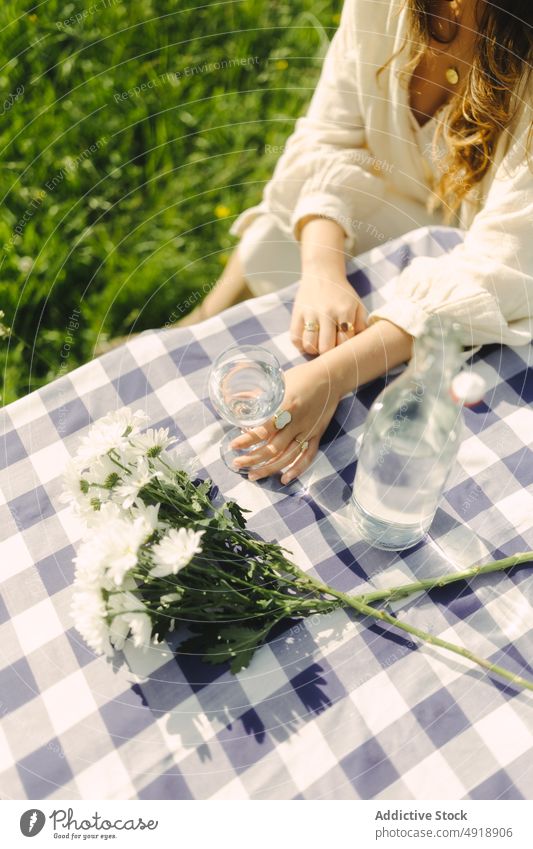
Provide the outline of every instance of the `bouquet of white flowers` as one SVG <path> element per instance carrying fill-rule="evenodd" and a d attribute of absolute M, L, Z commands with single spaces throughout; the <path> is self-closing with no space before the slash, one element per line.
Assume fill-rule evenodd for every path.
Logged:
<path fill-rule="evenodd" d="M 278 623 L 349 607 L 362 616 L 385 622 L 419 639 L 455 652 L 520 686 L 533 689 L 533 683 L 398 619 L 382 605 L 412 594 L 486 573 L 504 570 L 533 559 L 532 551 L 459 573 L 356 596 L 348 595 L 309 576 L 288 559 L 287 553 L 279 544 L 260 540 L 247 529 L 242 509 L 233 501 L 222 502 L 211 482 L 198 480 L 193 463 L 174 445 L 167 429 L 140 431 L 147 418 L 143 412 L 123 408 L 93 425 L 66 472 L 64 498 L 84 521 L 86 530 L 77 556 L 72 612 L 77 629 L 95 652 L 109 654 L 124 647 L 127 638 L 140 648 L 162 640 L 179 625 L 189 630 L 189 637 L 179 645 L 180 652 L 200 654 L 205 661 L 213 663 L 229 662 L 233 673 L 247 666 L 256 650 Z"/>

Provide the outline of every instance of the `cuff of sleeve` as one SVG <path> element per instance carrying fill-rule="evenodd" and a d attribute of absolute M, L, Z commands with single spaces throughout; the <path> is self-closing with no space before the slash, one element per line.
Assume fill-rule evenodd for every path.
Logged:
<path fill-rule="evenodd" d="M 368 323 L 369 325 L 380 319 L 385 319 L 399 327 L 412 336 L 416 338 L 423 332 L 425 323 L 429 315 L 420 304 L 404 298 L 394 298 L 370 313 L 368 317 Z"/>
<path fill-rule="evenodd" d="M 243 211 L 236 219 L 231 226 L 229 231 L 231 235 L 239 237 L 244 233 L 253 222 L 257 218 L 268 211 L 264 202 Z"/>
<path fill-rule="evenodd" d="M 315 215 L 336 221 L 343 229 L 346 235 L 345 242 L 345 249 L 352 257 L 356 252 L 357 234 L 356 223 L 347 213 L 345 206 L 339 198 L 326 192 L 315 192 L 304 196 L 298 201 L 291 218 L 291 225 L 294 238 L 299 242 L 299 226 L 301 221 L 308 216 Z"/>

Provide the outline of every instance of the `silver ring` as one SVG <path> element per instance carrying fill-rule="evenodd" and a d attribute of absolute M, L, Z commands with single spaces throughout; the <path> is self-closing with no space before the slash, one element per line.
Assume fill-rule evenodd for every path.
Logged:
<path fill-rule="evenodd" d="M 292 421 L 292 417 L 291 413 L 287 410 L 279 410 L 273 417 L 274 426 L 277 430 L 281 430 L 285 427 Z"/>

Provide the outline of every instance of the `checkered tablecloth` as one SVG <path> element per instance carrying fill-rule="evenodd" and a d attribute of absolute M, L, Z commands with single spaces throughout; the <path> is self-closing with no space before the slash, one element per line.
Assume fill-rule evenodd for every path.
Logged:
<path fill-rule="evenodd" d="M 285 367 L 300 360 L 287 334 L 294 288 L 253 300 L 190 329 L 151 331 L 2 410 L 0 527 L 2 532 L 0 628 L 0 793 L 4 798 L 111 799 L 267 798 L 460 799 L 533 798 L 533 698 L 453 655 L 411 642 L 403 636 L 339 611 L 277 633 L 239 676 L 178 654 L 167 643 L 144 653 L 129 648 L 111 660 L 93 655 L 78 635 L 69 616 L 75 552 L 81 529 L 59 499 L 62 468 L 91 422 L 123 404 L 146 409 L 154 426 L 168 426 L 190 447 L 223 494 L 251 509 L 250 527 L 265 538 L 279 540 L 302 566 L 345 591 L 359 591 L 464 568 L 474 563 L 533 548 L 533 434 L 531 348 L 488 347 L 474 357 L 473 368 L 487 380 L 486 404 L 466 412 L 467 432 L 452 480 L 426 542 L 399 555 L 370 549 L 357 536 L 347 510 L 355 468 L 355 443 L 371 403 L 384 384 L 380 380 L 343 400 L 325 436 L 317 460 L 302 480 L 284 488 L 276 478 L 254 485 L 227 470 L 217 452 L 224 428 L 206 398 L 209 365 L 220 351 L 237 342 L 265 345 L 275 352 Z M 533 678 L 533 574 L 524 566 L 513 573 L 445 589 L 396 605 L 397 616 Z M 371 308 L 386 296 L 396 274 L 414 255 L 438 255 L 461 240 L 457 230 L 421 230 L 354 260 L 350 277 Z"/>

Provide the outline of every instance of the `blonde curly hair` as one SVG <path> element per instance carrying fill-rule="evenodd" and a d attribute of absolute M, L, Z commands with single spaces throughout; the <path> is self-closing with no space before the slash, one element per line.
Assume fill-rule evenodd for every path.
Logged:
<path fill-rule="evenodd" d="M 470 70 L 461 87 L 448 105 L 441 132 L 446 142 L 447 158 L 443 163 L 442 174 L 435 188 L 436 201 L 443 204 L 448 219 L 452 217 L 464 198 L 484 176 L 491 164 L 496 144 L 503 130 L 509 126 L 521 104 L 522 86 L 529 86 L 533 55 L 533 5 L 523 0 L 499 0 L 481 5 L 479 0 L 475 0 L 479 34 Z M 408 39 L 410 56 L 404 70 L 414 70 L 432 39 L 444 43 L 450 43 L 456 35 L 452 30 L 449 38 L 445 38 L 437 31 L 438 11 L 434 0 L 406 0 L 410 24 Z"/>

